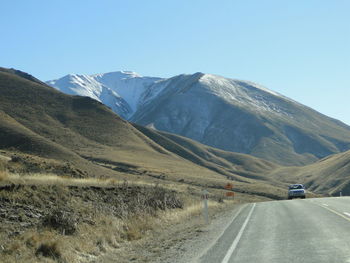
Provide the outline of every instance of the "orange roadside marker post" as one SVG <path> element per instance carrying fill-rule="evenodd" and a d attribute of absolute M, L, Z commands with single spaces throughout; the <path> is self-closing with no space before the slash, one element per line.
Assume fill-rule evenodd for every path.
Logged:
<path fill-rule="evenodd" d="M 227 190 L 232 190 L 233 188 L 233 184 L 232 183 L 228 183 L 223 187 Z"/>
<path fill-rule="evenodd" d="M 232 183 L 228 183 L 223 187 L 227 190 L 230 190 L 230 192 L 226 192 L 225 196 L 227 197 L 231 197 L 234 198 L 234 194 L 235 195 L 233 191 L 232 192 L 233 188 L 233 184 Z"/>

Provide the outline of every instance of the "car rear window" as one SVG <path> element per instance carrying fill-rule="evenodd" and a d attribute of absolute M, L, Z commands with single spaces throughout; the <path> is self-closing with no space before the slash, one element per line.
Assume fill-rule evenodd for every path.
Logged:
<path fill-rule="evenodd" d="M 305 188 L 301 185 L 293 185 L 289 186 L 289 189 L 303 189 Z"/>

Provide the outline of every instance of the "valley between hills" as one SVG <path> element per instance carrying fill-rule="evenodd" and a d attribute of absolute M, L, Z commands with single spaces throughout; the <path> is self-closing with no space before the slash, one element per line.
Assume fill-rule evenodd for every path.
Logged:
<path fill-rule="evenodd" d="M 0 68 L 0 254 L 4 262 L 96 262 L 113 255 L 119 259 L 115 262 L 129 262 L 132 253 L 136 262 L 151 262 L 170 247 L 146 248 L 147 240 L 166 234 L 169 228 L 191 224 L 198 232 L 204 223 L 201 217 L 201 193 L 203 189 L 209 190 L 210 210 L 213 216 L 243 203 L 286 199 L 288 184 L 303 183 L 308 191 L 308 197 L 350 195 L 350 127 L 283 96 L 253 84 L 200 73 L 177 76 L 169 79 L 151 78 L 145 79 L 130 73 L 118 79 L 119 83 L 130 83 L 120 89 L 144 87 L 137 95 L 142 102 L 129 99 L 111 88 L 116 83 L 113 74 L 85 77 L 101 91 L 95 98 L 84 90 L 77 88 L 77 76 L 67 76 L 62 85 L 76 80 L 73 86 L 57 87 L 59 81 L 44 82 L 26 73 L 12 69 Z M 229 182 L 234 185 L 235 199 L 226 196 L 224 186 Z M 139 255 L 135 249 L 149 251 Z M 204 130 L 203 123 L 208 123 Z M 258 109 L 251 105 L 259 105 Z"/>

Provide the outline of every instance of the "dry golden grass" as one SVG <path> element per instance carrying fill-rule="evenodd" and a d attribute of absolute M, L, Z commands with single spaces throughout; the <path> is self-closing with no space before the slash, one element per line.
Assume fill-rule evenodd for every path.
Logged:
<path fill-rule="evenodd" d="M 0 182 L 6 180 L 8 177 L 6 162 L 0 159 Z"/>
<path fill-rule="evenodd" d="M 169 211 L 160 212 L 158 218 L 157 217 L 158 224 L 164 225 L 180 223 L 192 217 L 201 215 L 203 210 L 203 205 L 201 201 L 196 201 L 189 205 L 183 209 L 167 210 Z M 230 204 L 233 202 L 231 201 L 227 201 L 226 199 L 227 204 L 221 204 L 215 201 L 213 201 L 209 200 L 208 205 L 210 211 L 214 211 L 217 209 L 223 208 L 225 205 Z"/>
<path fill-rule="evenodd" d="M 0 182 L 4 181 L 8 179 L 8 173 L 5 171 L 0 171 Z"/>
<path fill-rule="evenodd" d="M 54 174 L 50 174 L 40 173 L 23 175 L 4 172 L 2 174 L 0 170 L 0 180 L 1 184 L 31 185 L 45 185 L 66 186 L 70 186 L 87 187 L 91 186 L 102 187 L 114 187 L 127 185 L 128 186 L 154 187 L 156 185 L 169 190 L 173 190 L 179 193 L 188 193 L 190 189 L 193 192 L 200 194 L 200 187 L 196 186 L 191 186 L 186 183 L 175 182 L 171 181 L 161 180 L 163 181 L 158 180 L 157 182 L 139 180 L 137 181 L 133 180 L 133 181 L 122 180 L 111 178 L 74 178 L 66 176 L 58 176 Z"/>
<path fill-rule="evenodd" d="M 136 241 L 143 239 L 152 234 L 153 230 L 165 229 L 172 225 L 181 223 L 194 218 L 199 218 L 198 223 L 200 224 L 205 222 L 201 220 L 202 206 L 202 201 L 192 201 L 191 205 L 187 206 L 183 209 L 179 209 L 162 211 L 154 215 L 140 215 L 129 218 L 121 219 L 109 216 L 100 216 L 96 217 L 96 222 L 95 226 L 83 225 L 79 227 L 79 237 L 73 237 L 73 239 L 79 239 L 79 242 L 70 242 L 73 244 L 78 244 L 74 249 L 82 254 L 88 254 L 98 256 L 104 253 L 117 250 L 119 251 L 131 246 Z M 232 210 L 233 201 L 227 201 L 226 204 L 220 204 L 214 201 L 209 201 L 209 208 L 212 214 L 226 207 L 230 207 Z"/>
<path fill-rule="evenodd" d="M 37 262 L 70 262 L 68 257 L 64 256 L 64 244 L 58 235 L 55 233 L 47 231 L 39 232 L 34 229 L 26 232 L 19 236 L 15 239 L 8 242 L 3 248 L 3 252 L 1 255 L 1 262 L 7 263 L 18 262 L 34 263 Z"/>
<path fill-rule="evenodd" d="M 89 186 L 97 186 L 104 187 L 115 186 L 123 184 L 127 181 L 123 180 L 112 179 L 90 178 L 74 178 L 66 176 L 58 176 L 54 174 L 36 173 L 24 175 L 16 174 L 11 174 L 3 173 L 7 176 L 3 178 L 4 182 L 12 183 L 16 184 L 29 185 L 33 184 L 36 185 L 49 185 L 72 186 L 78 186 L 82 187 Z M 155 184 L 154 183 L 140 181 L 136 182 L 128 182 L 129 184 L 134 185 L 146 186 L 147 185 L 151 186 Z"/>
<path fill-rule="evenodd" d="M 0 154 L 0 163 L 3 163 L 4 164 L 11 160 L 11 158 Z"/>

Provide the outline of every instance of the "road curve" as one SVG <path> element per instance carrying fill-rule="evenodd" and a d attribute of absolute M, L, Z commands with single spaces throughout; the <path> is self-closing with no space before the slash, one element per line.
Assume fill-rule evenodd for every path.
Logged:
<path fill-rule="evenodd" d="M 247 205 L 237 212 L 231 223 L 215 244 L 202 255 L 198 261 L 202 263 L 278 263 L 288 262 L 309 263 L 350 263 L 350 197 L 338 197 L 336 198 L 325 198 L 266 202 Z"/>

